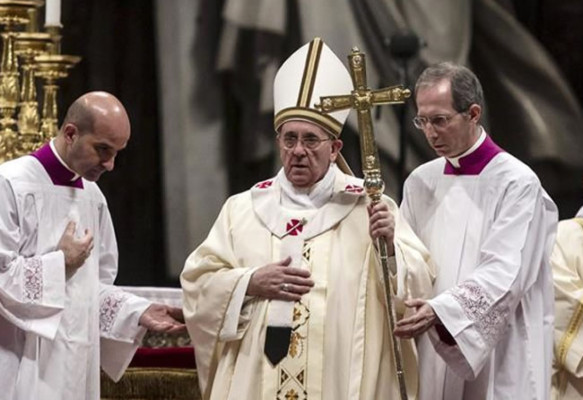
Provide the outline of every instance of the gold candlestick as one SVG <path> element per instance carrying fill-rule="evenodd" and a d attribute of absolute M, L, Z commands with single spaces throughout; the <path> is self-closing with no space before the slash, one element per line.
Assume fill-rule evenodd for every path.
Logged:
<path fill-rule="evenodd" d="M 44 94 L 41 125 L 41 134 L 44 141 L 54 138 L 58 132 L 58 122 L 57 97 L 58 89 L 57 80 L 68 77 L 68 70 L 78 63 L 82 57 L 68 55 L 48 54 L 38 56 L 34 57 L 36 76 L 43 78 L 43 86 Z"/>
<path fill-rule="evenodd" d="M 49 43 L 48 50 L 48 54 L 61 54 L 62 25 L 52 25 L 50 26 L 45 26 L 45 31 L 49 34 L 51 38 L 51 42 Z"/>
<path fill-rule="evenodd" d="M 35 150 L 44 143 L 44 139 L 40 132 L 40 121 L 35 80 L 35 73 L 34 58 L 39 55 L 46 54 L 48 45 L 51 40 L 49 33 L 33 32 L 18 32 L 15 37 L 15 52 L 22 62 L 22 80 L 20 96 L 21 99 L 17 122 L 18 130 L 18 144 L 15 152 L 15 156 L 25 155 Z"/>
<path fill-rule="evenodd" d="M 2 137 L 1 149 L 6 159 L 10 159 L 14 157 L 14 150 L 17 139 L 16 132 L 14 128 L 16 122 L 13 116 L 17 106 L 19 98 L 19 85 L 18 81 L 19 77 L 17 60 L 14 54 L 13 47 L 14 42 L 13 37 L 14 33 L 2 33 L 3 50 L 2 48 L 2 56 L 0 64 L 0 113 L 2 117 L 0 119 L 0 134 Z"/>
<path fill-rule="evenodd" d="M 44 5 L 44 0 L 0 0 L 0 25 L 6 26 L 6 30 L 11 31 L 13 28 L 31 23 L 31 17 L 36 16 L 36 9 Z"/>
<path fill-rule="evenodd" d="M 46 32 L 38 32 L 38 9 L 46 4 L 44 0 L 0 0 L 0 26 L 4 27 L 1 34 L 3 45 L 0 63 L 0 163 L 20 155 L 29 153 L 57 134 L 58 128 L 57 96 L 59 87 L 57 81 L 68 76 L 68 70 L 80 61 L 80 57 L 60 55 L 61 32 L 62 26 L 46 26 Z M 39 118 L 39 113 L 35 79 L 37 76 L 42 79 L 43 91 L 43 100 L 42 118 Z M 17 120 L 13 117 L 18 107 Z M 19 70 L 19 61 L 23 64 Z"/>
<path fill-rule="evenodd" d="M 15 155 L 16 146 L 18 139 L 15 129 L 16 122 L 14 115 L 19 99 L 19 81 L 18 62 L 14 50 L 15 31 L 22 26 L 30 24 L 30 18 L 35 15 L 34 10 L 44 4 L 44 0 L 0 0 L 0 23 L 4 28 L 4 33 L 2 33 L 2 57 L 0 63 L 0 112 L 1 116 L 0 123 L 0 162 L 13 158 Z"/>

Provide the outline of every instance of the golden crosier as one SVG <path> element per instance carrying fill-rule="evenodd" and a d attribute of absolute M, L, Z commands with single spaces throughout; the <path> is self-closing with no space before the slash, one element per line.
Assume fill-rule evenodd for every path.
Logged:
<path fill-rule="evenodd" d="M 401 86 L 396 86 L 372 91 L 367 85 L 365 54 L 354 48 L 348 57 L 354 89 L 351 94 L 340 96 L 329 96 L 320 98 L 320 104 L 314 105 L 325 113 L 351 108 L 357 110 L 358 124 L 360 135 L 361 158 L 363 169 L 365 191 L 374 204 L 381 201 L 384 185 L 380 171 L 380 164 L 374 134 L 371 112 L 372 107 L 385 104 L 400 104 L 410 97 L 411 92 Z M 381 262 L 387 307 L 387 317 L 390 333 L 395 329 L 396 314 L 393 299 L 393 291 L 389 273 L 387 247 L 386 241 L 382 238 L 377 241 L 377 247 Z M 393 345 L 393 353 L 401 400 L 406 400 L 408 396 L 406 390 L 403 362 L 400 340 L 392 334 L 391 341 Z"/>

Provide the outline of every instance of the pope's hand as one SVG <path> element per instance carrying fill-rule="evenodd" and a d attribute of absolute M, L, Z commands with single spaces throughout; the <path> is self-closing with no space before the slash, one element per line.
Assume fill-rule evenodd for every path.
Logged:
<path fill-rule="evenodd" d="M 299 301 L 303 295 L 309 292 L 315 283 L 310 279 L 310 272 L 302 268 L 289 267 L 291 260 L 291 256 L 287 258 L 275 263 L 268 264 L 256 270 L 251 276 L 247 290 L 247 295 L 288 301 Z"/>
<path fill-rule="evenodd" d="M 140 317 L 138 324 L 154 332 L 179 333 L 184 332 L 186 329 L 184 322 L 184 317 L 181 309 L 179 308 L 156 303 L 149 306 Z"/>
<path fill-rule="evenodd" d="M 377 239 L 384 238 L 387 245 L 387 256 L 394 256 L 394 245 L 393 245 L 395 226 L 395 220 L 393 215 L 388 206 L 385 202 L 381 201 L 373 205 L 372 203 L 367 206 L 367 210 L 369 215 L 369 234 L 375 244 Z"/>

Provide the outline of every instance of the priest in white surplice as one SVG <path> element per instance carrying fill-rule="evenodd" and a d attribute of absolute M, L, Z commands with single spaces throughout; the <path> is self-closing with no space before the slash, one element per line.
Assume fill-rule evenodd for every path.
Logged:
<path fill-rule="evenodd" d="M 352 89 L 351 77 L 343 64 L 321 40 L 315 39 L 294 53 L 281 67 L 275 79 L 274 92 L 277 140 L 283 167 L 275 177 L 258 183 L 249 190 L 228 199 L 207 238 L 188 258 L 181 279 L 184 292 L 185 319 L 194 344 L 200 384 L 204 399 L 238 400 L 281 399 L 339 400 L 360 399 L 397 399 L 399 391 L 392 358 L 391 337 L 387 324 L 382 277 L 379 271 L 372 238 L 384 237 L 387 242 L 398 295 L 405 298 L 430 295 L 433 273 L 426 251 L 399 215 L 395 203 L 387 197 L 374 207 L 369 207 L 361 180 L 340 171 L 345 165 L 339 153 L 342 146 L 339 135 L 349 111 L 323 115 L 313 107 L 321 95 L 348 94 Z M 417 374 L 413 343 L 407 340 L 402 342 L 408 388 L 412 399 L 416 398 Z"/>
<path fill-rule="evenodd" d="M 403 337 L 417 337 L 420 367 L 420 398 L 424 400 L 455 400 L 548 399 L 550 395 L 554 304 L 551 271 L 549 261 L 556 228 L 557 214 L 555 205 L 542 188 L 536 175 L 524 164 L 497 146 L 479 123 L 483 105 L 482 87 L 474 74 L 466 68 L 448 62 L 427 68 L 416 83 L 415 94 L 418 114 L 414 122 L 440 157 L 417 168 L 406 181 L 401 213 L 428 249 L 438 271 L 432 299 L 408 301 L 408 306 L 416 309 L 415 315 L 399 321 L 396 333 Z"/>
<path fill-rule="evenodd" d="M 551 258 L 555 292 L 555 341 L 552 383 L 553 387 L 552 400 L 577 400 L 583 398 L 583 329 L 582 325 L 583 317 L 583 207 L 573 219 L 561 221 L 558 226 L 556 242 Z"/>
<path fill-rule="evenodd" d="M 0 398 L 10 400 L 99 400 L 100 366 L 114 379 L 119 379 L 132 357 L 146 328 L 162 331 L 179 331 L 185 327 L 173 317 L 180 317 L 180 310 L 155 304 L 117 289 L 113 285 L 117 270 L 117 247 L 111 219 L 104 196 L 95 183 L 103 172 L 113 170 L 116 153 L 126 147 L 130 134 L 129 120 L 123 105 L 113 96 L 103 92 L 92 92 L 81 97 L 71 105 L 57 137 L 32 154 L 0 165 L 0 308 Z"/>

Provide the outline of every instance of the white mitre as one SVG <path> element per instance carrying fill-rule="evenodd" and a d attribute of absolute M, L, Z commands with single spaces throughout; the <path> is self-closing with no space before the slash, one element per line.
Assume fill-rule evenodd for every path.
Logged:
<path fill-rule="evenodd" d="M 326 114 L 322 113 L 313 106 L 320 101 L 320 96 L 349 95 L 353 89 L 352 81 L 349 73 L 343 63 L 320 38 L 316 38 L 294 52 L 282 65 L 278 71 L 274 81 L 274 127 L 277 132 L 283 123 L 290 120 L 304 120 L 320 125 L 336 137 L 338 137 L 351 109 Z"/>
<path fill-rule="evenodd" d="M 338 139 L 350 111 L 350 109 L 333 112 L 329 114 L 323 113 L 315 108 L 315 104 L 320 102 L 320 96 L 349 95 L 353 89 L 352 79 L 344 64 L 320 38 L 316 38 L 294 52 L 282 65 L 278 71 L 274 81 L 274 127 L 277 132 L 284 123 L 291 120 L 301 120 L 317 124 Z M 351 173 L 342 156 L 337 161 L 339 167 L 347 173 Z"/>

